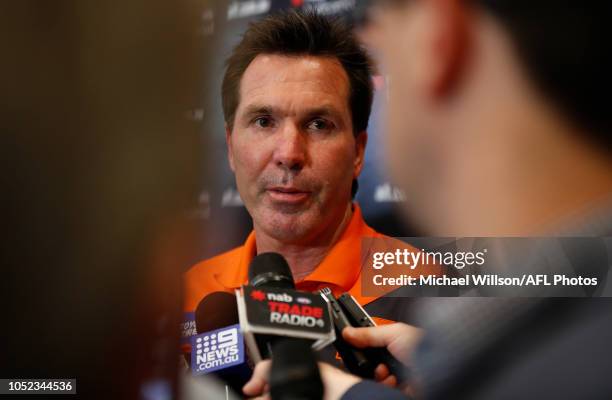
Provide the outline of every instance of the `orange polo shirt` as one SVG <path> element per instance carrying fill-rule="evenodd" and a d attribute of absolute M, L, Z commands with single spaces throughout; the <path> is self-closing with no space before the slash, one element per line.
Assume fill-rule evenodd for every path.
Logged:
<path fill-rule="evenodd" d="M 361 270 L 371 252 L 368 246 L 368 238 L 385 239 L 385 247 L 392 248 L 417 250 L 411 246 L 399 240 L 380 234 L 366 224 L 358 205 L 354 203 L 352 216 L 350 221 L 339 239 L 331 248 L 319 265 L 307 277 L 295 283 L 298 290 L 315 291 L 326 286 L 330 287 L 335 296 L 348 292 L 363 306 L 377 299 L 377 297 L 364 297 L 361 293 Z M 243 245 L 197 264 L 185 273 L 184 279 L 185 289 L 185 301 L 184 308 L 186 312 L 193 312 L 203 297 L 215 291 L 234 293 L 235 289 L 248 282 L 248 268 L 251 261 L 256 255 L 256 233 L 252 231 Z M 378 242 L 377 250 L 380 250 L 380 239 Z"/>

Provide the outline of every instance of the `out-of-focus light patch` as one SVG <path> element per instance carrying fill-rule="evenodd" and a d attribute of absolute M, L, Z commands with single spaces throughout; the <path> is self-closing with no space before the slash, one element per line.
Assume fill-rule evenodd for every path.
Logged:
<path fill-rule="evenodd" d="M 227 12 L 227 21 L 235 19 L 240 18 L 250 17 L 266 13 L 270 11 L 271 1 L 269 0 L 249 0 L 245 1 L 235 1 L 231 3 L 228 7 Z"/>
<path fill-rule="evenodd" d="M 204 118 L 204 110 L 201 108 L 195 108 L 197 109 L 188 110 L 185 114 L 188 119 L 195 121 L 202 121 Z"/>
<path fill-rule="evenodd" d="M 171 385 L 169 381 L 161 379 L 154 380 L 148 381 L 142 384 L 141 389 L 141 400 L 169 400 L 172 398 L 172 394 Z"/>
<path fill-rule="evenodd" d="M 384 76 L 380 75 L 376 75 L 372 76 L 372 82 L 375 90 L 380 90 L 384 88 L 385 84 L 385 80 Z"/>
<path fill-rule="evenodd" d="M 374 193 L 374 202 L 379 203 L 400 203 L 406 201 L 406 194 L 398 187 L 394 186 L 387 182 L 377 186 Z"/>
<path fill-rule="evenodd" d="M 223 192 L 221 204 L 222 207 L 240 207 L 244 206 L 243 201 L 238 191 L 233 187 L 229 187 Z"/>

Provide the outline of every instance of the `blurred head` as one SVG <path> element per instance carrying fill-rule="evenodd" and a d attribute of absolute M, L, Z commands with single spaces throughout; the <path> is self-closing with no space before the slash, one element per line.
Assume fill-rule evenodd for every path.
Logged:
<path fill-rule="evenodd" d="M 0 139 L 0 158 L 5 166 L 0 171 L 6 215 L 2 222 L 0 260 L 3 270 L 3 307 L 5 311 L 0 352 L 7 362 L 0 363 L 0 375 L 20 377 L 71 377 L 77 380 L 78 398 L 125 399 L 168 397 L 177 391 L 179 331 L 181 317 L 180 271 L 192 264 L 191 231 L 202 228 L 184 217 L 195 201 L 203 173 L 199 168 L 201 143 L 195 124 L 183 116 L 197 98 L 193 88 L 201 46 L 196 47 L 193 38 L 198 13 L 191 7 L 159 1 L 138 0 L 127 5 L 60 1 L 44 4 L 29 1 L 0 5 L 0 24 L 6 30 L 0 42 L 8 57 L 0 67 L 3 132 Z"/>
<path fill-rule="evenodd" d="M 367 135 L 366 130 L 372 101 L 371 68 L 368 58 L 353 36 L 349 28 L 339 21 L 310 12 L 291 12 L 272 16 L 251 25 L 229 58 L 223 82 L 223 102 L 230 167 L 235 174 L 238 190 L 254 222 L 255 228 L 283 242 L 303 243 L 312 239 L 329 229 L 334 230 L 344 217 L 350 204 L 355 182 L 361 171 Z"/>
<path fill-rule="evenodd" d="M 380 2 L 372 11 L 372 22 L 366 36 L 378 53 L 388 79 L 388 125 L 387 149 L 393 178 L 408 191 L 407 209 L 411 217 L 429 231 L 441 234 L 495 235 L 524 233 L 577 205 L 610 190 L 610 131 L 612 120 L 603 97 L 610 94 L 608 23 L 605 3 L 573 4 L 550 1 L 496 1 L 420 0 Z"/>

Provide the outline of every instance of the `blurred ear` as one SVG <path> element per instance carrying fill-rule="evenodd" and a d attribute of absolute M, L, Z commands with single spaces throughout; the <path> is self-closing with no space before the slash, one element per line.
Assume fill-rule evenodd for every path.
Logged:
<path fill-rule="evenodd" d="M 360 174 L 363 167 L 364 160 L 365 154 L 365 150 L 367 142 L 367 138 L 368 136 L 365 130 L 358 134 L 355 138 L 356 154 L 354 165 L 354 178 L 357 178 Z"/>
<path fill-rule="evenodd" d="M 225 134 L 227 147 L 228 159 L 230 168 L 234 173 L 235 171 L 233 156 L 232 140 L 231 131 L 228 125 L 226 123 L 225 126 Z"/>
<path fill-rule="evenodd" d="M 427 54 L 423 64 L 426 89 L 433 97 L 439 99 L 448 95 L 459 85 L 462 71 L 466 63 L 470 43 L 468 23 L 469 14 L 466 2 L 459 0 L 423 0 L 426 10 L 428 25 L 427 34 L 424 38 L 429 42 L 425 44 Z"/>

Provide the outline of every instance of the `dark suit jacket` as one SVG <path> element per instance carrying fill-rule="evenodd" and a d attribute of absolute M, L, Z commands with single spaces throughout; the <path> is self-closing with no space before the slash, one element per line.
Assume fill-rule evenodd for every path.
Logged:
<path fill-rule="evenodd" d="M 419 316 L 417 323 L 426 330 L 426 337 L 414 356 L 414 374 L 420 378 L 422 394 L 425 399 L 574 399 L 612 399 L 612 297 L 574 298 L 553 297 L 543 298 L 513 297 L 441 297 L 424 299 L 416 306 Z M 563 246 L 576 271 L 593 271 L 606 282 L 612 259 L 610 231 L 594 233 L 603 239 L 603 247 L 596 245 L 585 250 L 585 246 Z M 371 383 L 356 385 L 342 399 L 398 398 L 399 392 L 390 392 L 381 386 Z M 601 291 L 589 291 L 585 287 L 586 295 L 602 295 Z"/>

